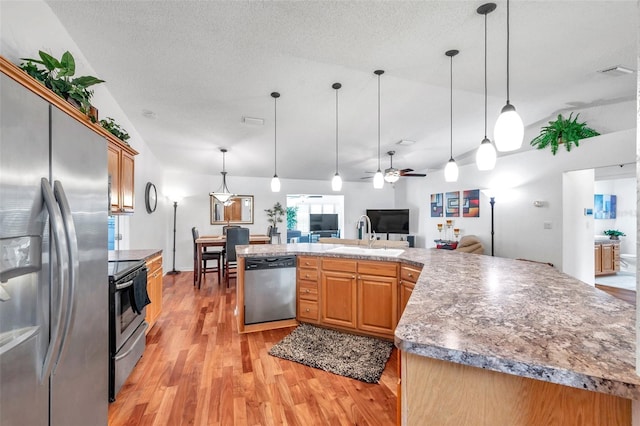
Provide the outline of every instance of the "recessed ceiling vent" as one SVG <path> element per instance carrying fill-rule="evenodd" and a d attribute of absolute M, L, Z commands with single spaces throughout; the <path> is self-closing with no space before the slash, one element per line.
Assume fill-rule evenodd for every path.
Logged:
<path fill-rule="evenodd" d="M 604 74 L 614 76 L 633 74 L 635 70 L 625 67 L 618 65 L 599 70 L 598 72 Z"/>
<path fill-rule="evenodd" d="M 245 124 L 253 126 L 260 126 L 264 125 L 264 119 L 259 118 L 247 117 L 242 117 L 241 121 Z"/>

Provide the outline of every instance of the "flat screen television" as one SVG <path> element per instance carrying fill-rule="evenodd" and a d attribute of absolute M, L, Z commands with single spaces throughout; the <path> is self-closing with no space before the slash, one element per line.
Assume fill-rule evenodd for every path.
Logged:
<path fill-rule="evenodd" d="M 376 233 L 399 234 L 409 234 L 409 209 L 369 209 L 365 212 L 371 221 L 372 228 Z"/>
<path fill-rule="evenodd" d="M 338 231 L 338 214 L 310 214 L 310 232 L 319 231 Z"/>

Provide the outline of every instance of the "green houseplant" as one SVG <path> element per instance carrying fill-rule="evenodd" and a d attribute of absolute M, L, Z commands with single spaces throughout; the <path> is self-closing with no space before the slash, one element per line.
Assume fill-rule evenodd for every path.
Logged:
<path fill-rule="evenodd" d="M 59 60 L 43 51 L 39 51 L 40 59 L 24 58 L 20 58 L 25 62 L 20 65 L 21 69 L 51 90 L 59 96 L 78 107 L 82 113 L 87 114 L 91 107 L 90 101 L 93 95 L 93 91 L 88 89 L 89 87 L 105 81 L 92 76 L 83 76 L 72 78 L 75 73 L 75 61 L 71 53 L 66 51 Z M 44 66 L 43 70 L 40 66 Z"/>
<path fill-rule="evenodd" d="M 122 141 L 126 144 L 129 145 L 127 141 L 130 137 L 130 135 L 120 125 L 116 123 L 114 119 L 110 117 L 106 117 L 106 119 L 100 120 L 100 125 L 106 130 Z"/>
<path fill-rule="evenodd" d="M 283 216 L 285 215 L 285 211 L 283 207 L 280 202 L 276 202 L 273 207 L 269 209 L 264 209 L 268 217 L 268 222 L 273 226 L 272 233 L 277 233 L 277 224 L 283 222 Z"/>
<path fill-rule="evenodd" d="M 602 233 L 605 235 L 607 235 L 613 240 L 618 240 L 620 236 L 626 236 L 626 234 L 621 231 L 617 230 L 606 230 Z"/>
<path fill-rule="evenodd" d="M 577 121 L 579 113 L 573 119 L 572 112 L 569 117 L 565 119 L 560 113 L 555 121 L 550 121 L 548 125 L 542 128 L 540 134 L 533 139 L 530 144 L 538 149 L 543 149 L 550 147 L 552 154 L 556 154 L 560 144 L 564 144 L 567 151 L 571 151 L 574 144 L 577 148 L 579 145 L 579 140 L 599 135 L 600 133 L 586 126 L 586 122 L 578 123 Z"/>

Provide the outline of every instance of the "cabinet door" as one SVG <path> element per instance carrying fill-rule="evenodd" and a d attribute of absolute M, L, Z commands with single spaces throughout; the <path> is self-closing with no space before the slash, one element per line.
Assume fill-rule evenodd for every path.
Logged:
<path fill-rule="evenodd" d="M 601 273 L 602 271 L 602 254 L 601 245 L 597 243 L 594 247 L 594 258 L 595 274 L 597 275 Z"/>
<path fill-rule="evenodd" d="M 120 160 L 120 154 L 121 150 L 109 143 L 107 144 L 108 152 L 108 172 L 110 179 L 110 192 L 111 212 L 120 212 L 120 172 L 119 168 Z"/>
<path fill-rule="evenodd" d="M 385 334 L 393 334 L 397 321 L 397 279 L 393 277 L 388 277 L 361 275 L 357 279 L 358 287 L 358 328 L 359 330 Z"/>
<path fill-rule="evenodd" d="M 415 286 L 415 284 L 408 281 L 403 280 L 400 284 L 399 298 L 399 302 L 400 306 L 399 307 L 398 318 L 400 318 L 405 308 Z"/>
<path fill-rule="evenodd" d="M 322 295 L 321 300 L 322 305 L 321 314 L 321 320 L 324 324 L 350 328 L 356 328 L 356 283 L 355 273 L 327 271 L 323 271 L 321 274 Z"/>
<path fill-rule="evenodd" d="M 602 252 L 601 254 L 602 258 L 602 273 L 610 273 L 614 272 L 614 266 L 613 245 L 609 244 L 601 244 L 601 248 Z"/>
<path fill-rule="evenodd" d="M 121 156 L 121 193 L 122 201 L 121 203 L 122 211 L 127 212 L 134 212 L 134 157 L 125 151 L 122 151 Z"/>

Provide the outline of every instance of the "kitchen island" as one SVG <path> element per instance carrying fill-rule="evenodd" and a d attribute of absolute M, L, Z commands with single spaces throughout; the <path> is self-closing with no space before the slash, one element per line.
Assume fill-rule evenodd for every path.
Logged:
<path fill-rule="evenodd" d="M 397 257 L 349 255 L 326 252 L 336 245 L 311 244 L 246 246 L 238 250 L 238 256 L 267 256 L 287 254 L 354 258 L 401 262 L 424 267 L 395 330 L 395 344 L 402 352 L 401 412 L 403 424 L 424 424 L 426 418 L 435 424 L 631 424 L 631 400 L 640 400 L 640 379 L 635 371 L 635 308 L 628 304 L 544 264 L 431 249 L 407 249 Z"/>

